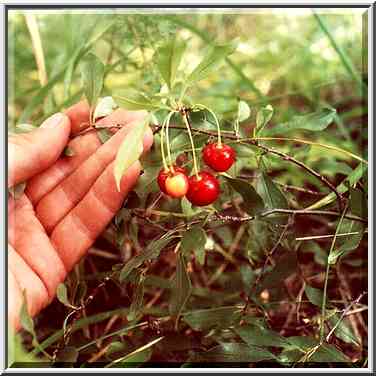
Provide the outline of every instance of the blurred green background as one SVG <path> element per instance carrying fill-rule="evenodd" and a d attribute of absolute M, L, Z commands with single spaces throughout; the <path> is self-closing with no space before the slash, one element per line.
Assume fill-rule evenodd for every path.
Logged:
<path fill-rule="evenodd" d="M 192 96 L 211 105 L 219 113 L 225 114 L 235 110 L 237 106 L 237 97 L 247 101 L 252 108 L 270 102 L 276 109 L 276 116 L 288 117 L 295 111 L 303 112 L 314 110 L 323 105 L 337 107 L 360 100 L 359 78 L 366 73 L 365 19 L 361 10 L 331 10 L 318 14 L 329 30 L 328 36 L 310 9 L 257 9 L 238 12 L 214 12 L 192 11 L 182 14 L 148 10 L 122 10 L 108 12 L 58 11 L 34 12 L 41 37 L 48 87 L 42 89 L 30 36 L 25 20 L 25 13 L 9 11 L 8 59 L 9 83 L 9 124 L 12 128 L 18 122 L 37 122 L 51 113 L 74 102 L 82 96 L 79 66 L 80 58 L 91 49 L 108 65 L 104 92 L 115 93 L 125 89 L 143 90 L 146 94 L 160 91 L 160 82 L 153 58 L 155 48 L 171 34 L 189 40 L 189 46 L 181 68 L 185 72 L 191 71 L 198 62 L 208 44 L 215 42 L 226 42 L 237 39 L 240 46 L 227 62 L 191 91 Z M 342 135 L 348 134 L 343 129 L 352 125 L 342 124 Z"/>

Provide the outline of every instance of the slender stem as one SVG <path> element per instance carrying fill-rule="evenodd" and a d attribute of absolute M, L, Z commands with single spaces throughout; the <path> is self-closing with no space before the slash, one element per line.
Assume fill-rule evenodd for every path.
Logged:
<path fill-rule="evenodd" d="M 168 166 L 166 160 L 164 148 L 164 144 L 165 130 L 166 119 L 165 119 L 162 124 L 161 135 L 160 144 L 161 142 L 161 154 L 162 158 L 163 166 L 166 172 L 168 170 Z"/>
<path fill-rule="evenodd" d="M 211 113 L 211 114 L 215 120 L 217 128 L 218 146 L 221 147 L 222 145 L 221 136 L 221 132 L 219 122 L 215 114 L 211 109 L 206 106 L 201 104 L 197 104 L 196 107 L 205 109 L 209 112 Z"/>
<path fill-rule="evenodd" d="M 185 109 L 182 109 L 181 113 L 185 124 L 186 126 L 190 141 L 192 147 L 193 163 L 193 168 L 197 179 L 199 179 L 198 168 L 197 160 L 196 159 L 195 146 L 193 140 L 191 129 L 188 118 L 188 115 Z"/>
<path fill-rule="evenodd" d="M 335 234 L 333 240 L 331 244 L 330 250 L 328 254 L 327 262 L 324 285 L 323 296 L 321 311 L 320 334 L 320 341 L 322 342 L 324 339 L 325 319 L 326 313 L 327 291 L 328 283 L 330 268 L 329 258 L 331 253 L 332 253 L 335 245 L 336 240 L 340 230 L 342 222 L 345 217 L 348 206 L 347 204 L 345 208 L 346 209 L 344 209 L 340 219 L 337 226 Z"/>
<path fill-rule="evenodd" d="M 173 170 L 173 164 L 171 154 L 171 150 L 169 136 L 169 127 L 171 116 L 172 116 L 174 112 L 170 112 L 167 117 L 166 120 L 166 144 L 167 148 L 168 162 L 172 170 Z"/>
<path fill-rule="evenodd" d="M 182 89 L 181 93 L 179 97 L 178 104 L 180 106 L 182 106 L 182 101 L 187 89 L 188 89 L 188 86 L 186 85 L 184 85 Z"/>
<path fill-rule="evenodd" d="M 339 152 L 368 165 L 368 161 L 362 158 L 357 155 L 338 147 L 331 145 L 319 143 L 301 139 L 294 138 L 274 137 L 257 137 L 253 139 L 255 140 L 268 141 L 289 141 L 316 146 Z"/>

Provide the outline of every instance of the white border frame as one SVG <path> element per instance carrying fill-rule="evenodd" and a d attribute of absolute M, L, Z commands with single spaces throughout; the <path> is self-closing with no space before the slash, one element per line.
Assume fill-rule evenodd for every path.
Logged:
<path fill-rule="evenodd" d="M 368 299 L 369 303 L 368 316 L 369 335 L 368 348 L 368 368 L 297 368 L 174 368 L 143 368 L 113 369 L 107 368 L 105 372 L 116 373 L 144 373 L 148 372 L 161 373 L 191 373 L 195 372 L 214 373 L 322 373 L 330 370 L 331 373 L 372 373 L 374 362 L 373 353 L 374 349 L 373 294 L 374 280 L 373 271 L 374 263 L 373 248 L 374 242 L 373 231 L 369 231 L 368 236 L 369 243 L 368 248 L 369 265 L 368 272 Z M 242 6 L 271 6 L 282 7 L 286 5 L 298 7 L 312 5 L 317 8 L 321 6 L 359 6 L 370 7 L 364 11 L 368 13 L 368 151 L 369 157 L 368 178 L 369 194 L 368 210 L 371 227 L 373 229 L 373 152 L 373 96 L 373 59 L 374 55 L 373 44 L 373 37 L 374 5 L 372 1 L 358 2 L 349 0 L 339 1 L 335 0 L 329 2 L 324 0 L 308 1 L 300 1 L 299 4 L 279 1 L 265 0 L 261 2 L 252 2 L 241 0 L 235 2 L 206 0 L 203 9 L 207 5 L 224 5 L 233 7 Z M 168 8 L 169 5 L 186 7 L 202 5 L 203 1 L 192 0 L 182 4 L 176 1 L 131 1 L 127 2 L 116 0 L 111 1 L 111 4 L 99 1 L 94 1 L 83 0 L 79 2 L 72 0 L 67 0 L 63 2 L 54 2 L 43 0 L 36 2 L 22 2 L 14 0 L 2 1 L 0 5 L 0 25 L 2 32 L 0 42 L 0 47 L 4 57 L 7 57 L 5 38 L 6 34 L 5 9 L 4 5 L 12 5 L 28 7 L 38 5 L 48 6 L 81 5 L 96 5 L 113 7 L 117 5 L 132 6 L 156 6 Z M 6 125 L 7 121 L 5 104 L 7 92 L 6 84 L 5 59 L 0 59 L 1 72 L 0 77 L 0 97 L 3 99 L 0 106 L 1 124 L 5 137 L 1 137 L 0 145 L 4 159 L 1 174 L 2 179 L 0 204 L 4 215 L 4 223 L 6 223 L 6 188 L 5 176 L 7 158 L 5 154 Z M 103 372 L 104 368 L 90 368 L 86 369 L 74 368 L 7 368 L 5 361 L 5 354 L 7 343 L 0 341 L 0 367 L 7 373 L 18 373 L 26 371 L 32 373 L 64 373 L 68 371 L 76 373 Z M 2 304 L 3 308 L 5 305 L 6 287 L 7 270 L 5 262 L 5 248 L 2 255 L 1 261 L 3 273 L 3 277 L 0 281 Z M 1 328 L 5 339 L 5 310 L 1 309 Z M 6 230 L 3 225 L 1 233 L 2 242 L 5 246 Z"/>

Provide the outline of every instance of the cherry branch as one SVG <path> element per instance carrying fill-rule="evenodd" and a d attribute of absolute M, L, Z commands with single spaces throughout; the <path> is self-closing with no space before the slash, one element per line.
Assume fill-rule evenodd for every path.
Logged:
<path fill-rule="evenodd" d="M 339 208 L 340 211 L 342 211 L 342 197 L 333 184 L 325 177 L 302 162 L 287 154 L 273 148 L 262 145 L 255 139 L 246 138 L 244 139 L 239 139 L 234 135 L 232 133 L 222 132 L 222 138 L 232 140 L 235 142 L 249 144 L 259 148 L 263 150 L 267 153 L 270 153 L 278 156 L 284 160 L 292 163 L 298 166 L 303 169 L 316 178 L 325 185 L 336 195 Z M 210 131 L 203 130 L 192 128 L 192 132 L 199 134 L 203 134 L 209 136 L 214 137 L 217 135 Z M 153 134 L 160 132 L 161 126 L 159 125 L 153 125 Z M 179 126 L 170 126 L 171 129 L 178 129 L 184 131 L 185 129 Z"/>

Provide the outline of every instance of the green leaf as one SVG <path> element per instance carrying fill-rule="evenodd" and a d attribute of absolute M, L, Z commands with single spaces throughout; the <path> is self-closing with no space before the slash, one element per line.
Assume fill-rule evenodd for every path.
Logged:
<path fill-rule="evenodd" d="M 110 365 L 110 367 L 115 368 L 115 367 L 120 368 L 126 368 L 137 367 L 149 361 L 151 357 L 152 353 L 152 348 L 148 348 L 140 352 L 130 354 L 119 360 L 115 363 Z"/>
<path fill-rule="evenodd" d="M 23 301 L 20 312 L 20 321 L 22 328 L 26 330 L 28 332 L 35 338 L 36 336 L 33 319 L 31 317 L 28 312 L 26 294 L 24 290 L 23 295 Z"/>
<path fill-rule="evenodd" d="M 95 106 L 100 95 L 103 87 L 104 79 L 104 64 L 100 61 L 98 57 L 91 53 L 89 53 L 83 60 L 80 65 L 84 92 L 90 107 Z"/>
<path fill-rule="evenodd" d="M 23 194 L 26 188 L 26 182 L 23 182 L 9 188 L 9 192 L 11 195 L 15 200 L 21 197 Z"/>
<path fill-rule="evenodd" d="M 187 270 L 184 258 L 184 256 L 179 253 L 177 260 L 176 274 L 174 279 L 174 283 L 172 293 L 169 309 L 171 315 L 175 318 L 177 323 L 180 315 L 183 310 L 185 305 L 189 298 L 191 294 L 192 290 L 191 282 Z"/>
<path fill-rule="evenodd" d="M 203 230 L 201 226 L 194 226 L 185 233 L 182 239 L 181 247 L 185 253 L 189 252 L 194 251 L 196 257 L 198 261 L 203 266 L 205 262 L 205 246 L 207 239 L 205 231 Z"/>
<path fill-rule="evenodd" d="M 310 285 L 306 284 L 305 289 L 305 293 L 308 299 L 312 304 L 317 306 L 321 308 L 322 307 L 323 295 L 323 291 L 316 288 L 311 287 Z"/>
<path fill-rule="evenodd" d="M 132 302 L 130 308 L 129 314 L 127 316 L 128 321 L 132 321 L 135 320 L 142 310 L 144 294 L 144 288 L 145 276 L 141 273 L 136 280 L 136 288 L 134 294 L 132 298 Z"/>
<path fill-rule="evenodd" d="M 328 323 L 331 329 L 336 326 L 334 333 L 335 336 L 347 343 L 352 344 L 359 346 L 359 342 L 353 331 L 352 327 L 351 327 L 347 318 L 342 318 L 342 320 L 340 315 L 336 313 L 327 320 Z M 340 322 L 338 321 L 341 320 Z"/>
<path fill-rule="evenodd" d="M 107 129 L 101 129 L 97 131 L 97 135 L 100 140 L 102 144 L 106 142 L 112 137 L 112 133 Z"/>
<path fill-rule="evenodd" d="M 264 203 L 262 199 L 256 191 L 251 184 L 241 179 L 236 179 L 225 176 L 226 179 L 232 188 L 240 194 L 243 198 L 244 208 L 249 215 L 255 215 L 261 212 L 264 208 Z"/>
<path fill-rule="evenodd" d="M 8 324 L 7 354 L 8 352 L 8 368 L 14 367 L 14 363 L 24 363 L 39 362 L 42 360 L 36 358 L 30 353 L 26 351 L 23 345 L 23 340 L 21 334 L 17 333 L 14 333 L 13 329 Z"/>
<path fill-rule="evenodd" d="M 250 117 L 251 111 L 249 105 L 244 101 L 239 101 L 238 106 L 237 120 L 240 122 L 242 122 L 246 120 Z"/>
<path fill-rule="evenodd" d="M 188 201 L 186 197 L 185 196 L 181 199 L 181 203 L 182 213 L 187 216 L 190 217 L 194 215 L 198 212 L 202 210 L 200 209 L 198 209 L 192 206 L 192 204 Z"/>
<path fill-rule="evenodd" d="M 123 175 L 129 167 L 139 159 L 143 151 L 143 139 L 146 131 L 149 124 L 149 116 L 148 116 L 132 127 L 125 137 L 117 153 L 115 160 L 114 170 L 114 174 L 118 191 L 120 191 L 120 183 Z"/>
<path fill-rule="evenodd" d="M 192 356 L 189 361 L 199 362 L 224 363 L 230 362 L 245 363 L 256 362 L 266 360 L 275 359 L 275 356 L 269 351 L 265 349 L 253 346 L 249 346 L 241 343 L 223 343 L 215 347 L 204 353 L 197 353 Z"/>
<path fill-rule="evenodd" d="M 186 48 L 186 43 L 175 38 L 163 44 L 157 51 L 156 54 L 156 60 L 158 69 L 162 77 L 170 89 L 172 89 L 174 85 L 177 71 L 181 61 L 182 56 Z"/>
<path fill-rule="evenodd" d="M 108 23 L 107 21 L 104 26 L 93 38 L 89 40 L 83 45 L 78 46 L 70 59 L 61 69 L 61 70 L 50 78 L 47 84 L 39 89 L 33 97 L 29 100 L 27 105 L 24 109 L 18 121 L 20 123 L 28 122 L 27 121 L 31 116 L 35 109 L 39 107 L 50 93 L 52 89 L 60 80 L 69 66 L 75 66 L 75 61 L 81 57 L 85 53 L 89 50 L 94 43 L 98 40 L 113 26 L 116 21 Z"/>
<path fill-rule="evenodd" d="M 150 111 L 160 109 L 161 107 L 159 103 L 154 102 L 150 99 L 146 97 L 141 95 L 125 97 L 123 96 L 114 95 L 113 97 L 115 98 L 120 107 L 122 107 L 128 110 L 145 110 Z"/>
<path fill-rule="evenodd" d="M 259 135 L 267 124 L 271 119 L 273 115 L 274 111 L 273 107 L 271 105 L 267 105 L 267 106 L 262 108 L 257 112 L 256 119 L 256 126 L 255 135 Z"/>
<path fill-rule="evenodd" d="M 154 259 L 159 256 L 161 250 L 167 246 L 175 237 L 169 236 L 157 240 L 151 241 L 142 253 L 139 254 L 130 259 L 121 270 L 119 278 L 120 282 L 124 282 L 132 271 L 142 265 L 145 261 Z"/>
<path fill-rule="evenodd" d="M 95 108 L 93 118 L 94 121 L 98 118 L 104 117 L 110 115 L 118 106 L 117 104 L 111 96 L 107 96 L 100 99 L 99 100 Z"/>
<path fill-rule="evenodd" d="M 334 264 L 337 262 L 338 258 L 358 248 L 364 234 L 365 229 L 365 225 L 361 222 L 344 218 L 340 225 L 339 234 L 344 234 L 357 232 L 357 234 L 353 234 L 346 236 L 341 236 L 336 239 L 335 247 L 329 255 L 328 260 L 329 264 Z M 350 188 L 350 209 L 353 214 L 363 218 L 367 218 L 367 211 L 366 200 L 363 193 L 358 189 Z"/>
<path fill-rule="evenodd" d="M 237 307 L 221 307 L 217 308 L 204 309 L 188 312 L 184 314 L 184 321 L 193 329 L 199 331 L 205 331 L 218 326 L 223 329 L 228 327 L 232 325 L 236 322 L 240 320 L 241 314 L 241 308 Z"/>
<path fill-rule="evenodd" d="M 237 326 L 234 330 L 244 342 L 248 345 L 279 347 L 284 347 L 288 344 L 287 340 L 276 332 L 269 329 L 262 325 L 250 325 Z"/>
<path fill-rule="evenodd" d="M 337 191 L 341 194 L 347 192 L 349 185 L 352 186 L 356 184 L 367 172 L 367 167 L 364 163 L 360 163 L 347 177 L 341 184 L 336 187 Z M 331 192 L 325 197 L 306 208 L 308 210 L 319 209 L 328 205 L 336 200 L 336 196 L 334 192 Z"/>
<path fill-rule="evenodd" d="M 311 337 L 303 336 L 305 337 L 290 337 L 286 338 L 291 345 L 291 347 L 286 349 L 281 353 L 279 357 L 282 362 L 294 362 L 303 361 L 305 354 L 312 349 L 316 347 L 320 343 L 315 338 Z M 350 359 L 344 354 L 337 350 L 335 346 L 327 344 L 324 344 L 317 348 L 317 349 L 309 359 L 305 360 L 307 362 L 322 362 L 326 363 L 345 362 L 350 362 Z"/>
<path fill-rule="evenodd" d="M 265 206 L 270 209 L 274 209 L 278 208 L 283 209 L 288 209 L 288 203 L 286 198 L 280 189 L 267 174 L 263 172 L 258 182 L 258 191 L 265 203 Z"/>
<path fill-rule="evenodd" d="M 297 115 L 293 117 L 290 121 L 278 125 L 265 131 L 265 135 L 285 134 L 289 132 L 293 132 L 298 130 L 321 131 L 325 129 L 334 121 L 336 114 L 336 110 L 332 108 L 324 108 L 324 109 L 311 113 L 304 115 Z"/>
<path fill-rule="evenodd" d="M 72 149 L 68 146 L 66 146 L 63 151 L 63 154 L 68 157 L 71 157 L 75 155 L 74 150 Z"/>
<path fill-rule="evenodd" d="M 224 45 L 218 45 L 210 47 L 209 51 L 195 69 L 189 75 L 186 80 L 186 85 L 192 85 L 199 81 L 203 79 L 221 63 L 222 63 L 223 59 L 232 54 L 237 47 L 232 44 L 226 44 Z"/>
<path fill-rule="evenodd" d="M 57 298 L 60 302 L 66 306 L 71 308 L 73 307 L 68 298 L 67 288 L 65 284 L 64 283 L 60 283 L 57 288 L 56 294 Z"/>

